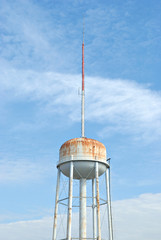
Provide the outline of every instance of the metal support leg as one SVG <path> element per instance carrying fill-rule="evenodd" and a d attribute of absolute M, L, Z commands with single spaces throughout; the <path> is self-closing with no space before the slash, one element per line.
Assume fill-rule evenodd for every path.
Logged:
<path fill-rule="evenodd" d="M 96 239 L 96 206 L 95 191 L 95 179 L 92 179 L 92 194 L 93 204 L 92 208 L 93 212 L 92 210 L 93 214 L 93 240 Z"/>
<path fill-rule="evenodd" d="M 99 182 L 98 167 L 98 162 L 96 162 L 95 170 L 96 180 L 96 194 L 97 210 L 97 239 L 100 240 L 101 240 L 101 227 L 100 214 L 100 210 L 99 195 Z"/>
<path fill-rule="evenodd" d="M 108 216 L 109 232 L 109 240 L 113 240 L 113 232 L 112 223 L 112 219 L 111 204 L 110 189 L 110 185 L 109 180 L 110 182 L 109 177 L 109 170 L 107 167 L 106 174 L 106 183 L 107 199 L 107 204 Z"/>
<path fill-rule="evenodd" d="M 70 165 L 70 171 L 69 186 L 69 192 L 68 207 L 68 211 L 67 226 L 67 240 L 71 240 L 71 234 L 72 218 L 72 200 L 73 184 L 73 162 L 71 162 Z"/>
<path fill-rule="evenodd" d="M 81 180 L 80 178 L 80 220 L 79 227 L 80 225 L 79 230 L 79 239 L 82 240 L 86 239 L 86 179 L 82 178 Z"/>
<path fill-rule="evenodd" d="M 56 235 L 57 221 L 58 207 L 59 193 L 60 179 L 60 177 L 61 173 L 59 168 L 58 167 L 57 181 L 56 194 L 55 203 L 55 207 L 54 220 L 53 231 L 53 235 L 52 240 L 56 240 Z"/>

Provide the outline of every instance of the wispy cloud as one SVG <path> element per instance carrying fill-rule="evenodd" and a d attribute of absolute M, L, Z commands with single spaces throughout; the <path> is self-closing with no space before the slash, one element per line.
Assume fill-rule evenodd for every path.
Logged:
<path fill-rule="evenodd" d="M 5 61 L 13 66 L 23 69 L 39 69 L 40 72 L 43 69 L 54 69 L 55 71 L 59 70 L 68 69 L 72 61 L 72 65 L 76 63 L 74 63 L 78 58 L 78 53 L 72 51 L 74 47 L 78 46 L 78 42 L 76 39 L 76 30 L 73 26 L 74 24 L 70 22 L 66 14 L 70 12 L 69 8 L 65 15 L 61 8 L 55 8 L 55 3 L 49 3 L 51 8 L 46 11 L 44 9 L 44 3 L 37 4 L 33 1 L 22 1 L 16 0 L 13 2 L 5 2 L 4 0 L 0 10 L 1 20 L 1 40 L 0 38 L 1 45 L 0 49 L 1 53 L 1 61 Z M 71 58 L 71 51 L 73 55 L 73 58 Z M 72 44 L 69 42 L 72 41 Z"/>
<path fill-rule="evenodd" d="M 161 134 L 160 130 L 161 124 L 161 97 L 160 92 L 150 90 L 148 87 L 129 80 L 116 79 L 94 79 L 90 78 L 89 83 L 89 90 L 91 85 L 93 85 L 90 91 L 90 95 L 89 99 L 90 103 L 90 113 L 88 110 L 88 118 L 91 119 L 98 120 L 104 123 L 106 122 L 106 127 L 103 129 L 102 134 L 118 132 L 125 133 L 131 133 L 137 136 L 139 135 L 145 139 L 152 139 Z"/>
<path fill-rule="evenodd" d="M 152 90 L 148 86 L 136 83 L 135 81 L 120 79 L 105 79 L 97 77 L 86 77 L 86 120 L 102 123 L 102 131 L 98 134 L 102 135 L 118 133 L 127 134 L 131 134 L 137 138 L 151 140 L 161 136 L 161 96 L 160 92 Z M 77 94 L 77 90 L 81 80 L 80 75 L 70 75 L 51 72 L 44 72 L 28 71 L 12 69 L 1 69 L 1 81 L 0 85 L 3 90 L 7 92 L 6 97 L 7 98 L 8 91 L 11 92 L 13 98 L 24 99 L 30 99 L 30 101 L 37 101 L 42 108 L 43 109 L 53 114 L 65 114 L 74 121 L 78 121 L 80 117 L 80 99 Z"/>
<path fill-rule="evenodd" d="M 22 1 L 16 0 L 8 2 L 4 1 L 0 10 L 1 20 L 1 57 L 13 65 L 22 69 L 47 69 L 64 72 L 78 72 L 80 69 L 80 63 L 81 59 L 80 55 L 82 34 L 80 30 L 82 27 L 82 16 L 75 18 L 75 14 L 79 16 L 81 11 L 85 13 L 86 29 L 86 42 L 87 48 L 86 61 L 88 65 L 88 71 L 103 76 L 103 72 L 109 73 L 115 76 L 116 66 L 121 67 L 123 72 L 127 72 L 129 68 L 133 72 L 135 68 L 139 69 L 137 57 L 146 60 L 147 52 L 151 54 L 155 61 L 154 54 L 147 46 L 146 42 L 151 43 L 147 45 L 153 46 L 154 43 L 153 38 L 157 39 L 157 46 L 160 47 L 160 42 L 158 37 L 160 37 L 159 26 L 160 20 L 151 17 L 150 19 L 142 18 L 142 25 L 138 20 L 134 23 L 132 19 L 133 13 L 136 9 L 134 4 L 132 8 L 127 7 L 127 3 L 116 6 L 104 3 L 99 4 L 95 1 L 92 8 L 88 6 L 84 12 L 83 8 L 83 4 L 75 3 L 63 2 L 63 6 L 67 9 L 64 13 L 61 3 L 48 3 L 50 6 L 46 12 L 42 3 L 37 5 L 34 1 Z M 143 51 L 144 47 L 144 54 L 140 56 L 139 52 Z M 73 4 L 73 10 L 69 7 Z M 148 56 L 149 62 L 152 58 Z M 108 72 L 107 71 L 108 64 Z"/>
<path fill-rule="evenodd" d="M 0 160 L 0 184 L 16 183 L 20 183 L 29 182 L 39 181 L 44 178 L 47 177 L 55 171 L 55 167 L 54 166 L 50 166 L 50 163 L 46 164 L 39 162 L 32 162 L 26 159 L 26 160 L 19 159 L 13 160 L 15 159 L 11 160 L 3 159 L 4 160 Z"/>

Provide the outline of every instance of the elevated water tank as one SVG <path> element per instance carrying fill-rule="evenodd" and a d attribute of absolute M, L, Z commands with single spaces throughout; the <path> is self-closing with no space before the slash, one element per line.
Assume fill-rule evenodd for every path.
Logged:
<path fill-rule="evenodd" d="M 96 140 L 88 138 L 82 137 L 84 138 L 76 138 L 66 141 L 61 147 L 59 153 L 59 161 L 58 165 L 65 176 L 69 177 L 70 173 L 70 162 L 73 161 L 74 165 L 73 174 L 73 178 L 75 179 L 79 179 L 83 178 L 90 179 L 95 178 L 95 163 L 97 160 L 98 164 L 99 176 L 103 174 L 106 170 L 107 166 L 106 149 L 104 145 L 100 142 Z"/>

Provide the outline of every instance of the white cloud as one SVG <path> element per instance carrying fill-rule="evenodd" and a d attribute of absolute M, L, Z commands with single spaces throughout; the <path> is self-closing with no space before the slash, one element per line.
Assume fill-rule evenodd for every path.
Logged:
<path fill-rule="evenodd" d="M 114 222 L 115 234 L 115 239 L 123 240 L 129 240 L 127 239 L 136 240 L 146 240 L 144 239 L 149 240 L 153 239 L 154 240 L 158 240 L 161 233 L 160 225 L 161 213 L 161 194 L 143 194 L 138 197 L 139 198 L 123 200 L 114 202 L 113 205 L 113 213 L 114 217 L 113 218 Z"/>
<path fill-rule="evenodd" d="M 35 240 L 37 239 L 42 240 L 46 240 L 51 239 L 52 236 L 51 235 L 52 219 L 50 218 L 43 218 L 43 219 L 27 221 L 22 221 L 13 223 L 5 224 L 0 224 L 0 235 L 3 240 L 18 240 L 22 239 L 27 240 Z"/>
<path fill-rule="evenodd" d="M 107 126 L 103 130 L 103 134 L 112 132 L 130 133 L 134 134 L 139 135 L 144 138 L 152 138 L 152 132 L 154 137 L 161 135 L 160 129 L 161 125 L 161 96 L 159 92 L 150 90 L 150 88 L 129 80 L 116 79 L 95 79 L 90 78 L 88 83 L 90 91 L 89 102 L 90 109 L 88 118 L 91 119 L 98 120 L 104 123 L 107 122 Z M 91 84 L 92 86 L 90 90 Z"/>
<path fill-rule="evenodd" d="M 78 28 L 72 26 L 81 24 L 80 19 L 73 23 L 68 17 L 69 12 L 69 8 L 64 15 L 61 8 L 55 8 L 54 2 L 51 6 L 53 12 L 45 11 L 42 5 L 35 4 L 33 1 L 24 2 L 14 1 L 14 3 L 10 4 L 3 1 L 3 6 L 0 10 L 2 18 L 2 52 L 2 56 L 0 72 L 0 87 L 11 91 L 16 97 L 23 96 L 34 100 L 43 102 L 43 107 L 47 110 L 55 112 L 64 113 L 74 121 L 78 121 L 80 114 L 80 100 L 77 96 L 77 88 L 80 84 L 80 75 L 61 74 L 53 72 L 43 72 L 43 69 L 57 69 L 64 73 L 65 68 L 77 70 L 79 64 L 74 64 L 80 56 L 80 52 L 72 51 L 78 47 Z M 129 80 L 117 79 L 90 78 L 86 77 L 86 84 L 87 88 L 86 93 L 86 120 L 101 121 L 103 124 L 102 131 L 98 134 L 105 136 L 115 132 L 128 133 L 132 133 L 137 138 L 151 139 L 160 136 L 161 122 L 161 96 L 158 92 Z M 113 6 L 105 9 L 102 5 L 94 4 L 93 9 L 87 8 L 86 13 L 86 24 L 88 31 L 88 45 L 87 50 L 91 54 L 87 54 L 87 58 L 92 57 L 92 63 L 88 65 L 99 66 L 94 62 L 96 58 L 104 62 L 110 61 L 107 56 L 115 63 L 114 68 L 117 61 L 124 61 L 126 58 L 126 64 L 132 61 L 133 57 L 130 58 L 125 55 L 131 48 L 140 44 L 134 44 L 134 36 L 135 28 L 131 28 L 128 23 L 126 16 L 127 8 L 126 4 L 122 6 L 125 11 L 120 14 L 120 8 Z M 147 31 L 150 31 L 148 41 L 151 37 L 154 28 L 156 24 L 155 35 L 157 36 L 159 27 L 151 18 L 146 24 Z M 9 67 L 9 62 L 14 66 L 19 68 L 41 69 L 41 72 L 14 69 Z M 99 49 L 99 54 L 105 56 L 99 58 L 97 51 L 93 51 L 97 46 Z M 147 39 L 140 40 L 136 38 L 137 42 L 143 41 Z M 146 29 L 141 27 L 140 33 Z M 130 56 L 135 53 L 130 50 Z M 75 5 L 73 7 L 79 6 L 79 2 Z M 97 53 L 97 58 L 92 55 Z M 129 66 L 134 68 L 133 63 Z M 146 19 L 141 19 L 144 23 Z M 72 63 L 70 68 L 69 65 L 72 60 Z M 57 20 L 59 15 L 60 21 Z M 4 58 L 7 62 L 7 67 Z"/>
<path fill-rule="evenodd" d="M 74 38 L 73 44 L 66 43 L 69 41 L 69 31 L 71 35 L 75 33 L 75 31 L 72 24 L 66 21 L 64 25 L 64 18 L 60 15 L 65 13 L 60 9 L 55 8 L 55 4 L 53 3 L 50 4 L 50 9 L 48 8 L 48 4 L 42 3 L 36 3 L 33 1 L 22 1 L 16 0 L 13 2 L 7 3 L 9 2 L 4 1 L 0 10 L 1 22 L 0 26 L 1 28 L 1 43 L 0 47 L 1 53 L 1 61 L 4 60 L 19 68 L 24 69 L 22 68 L 39 69 L 41 72 L 41 69 L 63 69 L 66 65 L 70 63 L 69 58 L 71 59 L 71 50 L 74 45 L 78 45 L 78 41 Z M 76 57 L 71 61 L 74 62 Z M 69 51 L 69 44 L 71 49 Z M 73 50 L 73 55 L 75 52 Z"/>
<path fill-rule="evenodd" d="M 158 138 L 161 134 L 161 94 L 157 91 L 151 90 L 150 87 L 139 84 L 133 81 L 120 79 L 105 79 L 97 77 L 86 77 L 86 120 L 102 122 L 102 130 L 101 135 L 104 135 L 117 132 L 124 134 L 130 133 L 136 137 L 148 140 Z M 42 107 L 49 112 L 59 114 L 59 113 L 64 114 L 74 121 L 78 121 L 80 118 L 80 97 L 78 97 L 77 92 L 78 87 L 81 81 L 81 76 L 77 75 L 70 75 L 51 72 L 22 71 L 14 69 L 1 69 L 1 81 L 0 85 L 3 90 L 12 91 L 10 97 L 19 98 L 30 99 L 30 101 L 38 101 Z"/>
<path fill-rule="evenodd" d="M 127 199 L 118 201 L 114 201 L 112 205 L 113 213 L 114 237 L 117 240 L 151 240 L 159 240 L 161 233 L 160 225 L 161 213 L 161 194 L 159 193 L 157 194 L 143 194 L 136 198 L 132 199 Z M 23 238 L 23 240 L 44 240 L 51 239 L 52 233 L 52 226 L 53 218 L 49 217 L 46 217 L 41 219 L 29 221 L 22 221 L 4 224 L 0 224 L 0 235 L 3 240 L 19 240 Z M 73 214 L 73 223 L 77 222 L 76 221 L 77 213 Z M 103 228 L 102 231 L 106 231 L 107 227 Z M 88 227 L 92 228 L 90 222 Z"/>

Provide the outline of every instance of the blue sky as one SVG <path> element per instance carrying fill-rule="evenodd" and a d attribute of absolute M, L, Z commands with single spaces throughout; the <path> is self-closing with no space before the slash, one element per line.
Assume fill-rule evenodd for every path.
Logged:
<path fill-rule="evenodd" d="M 85 19 L 85 84 L 86 112 L 85 133 L 87 137 L 96 139 L 104 143 L 107 149 L 108 156 L 111 157 L 111 177 L 115 232 L 116 240 L 129 240 L 129 235 L 139 240 L 158 240 L 161 233 L 158 223 L 161 216 L 161 143 L 161 66 L 161 1 L 143 0 L 108 1 L 70 0 L 35 0 L 21 1 L 1 0 L 0 6 L 0 166 L 0 235 L 6 240 L 14 239 L 19 240 L 25 235 L 24 240 L 51 239 L 52 229 L 52 219 L 54 206 L 56 175 L 56 164 L 58 160 L 60 147 L 67 139 L 81 136 L 80 121 L 80 97 L 77 90 L 81 85 L 81 52 L 83 15 Z M 41 236 L 37 235 L 36 228 L 43 230 Z M 130 225 L 127 233 L 126 225 L 128 221 Z M 126 215 L 122 208 L 123 206 L 127 208 Z M 136 227 L 139 232 L 133 232 Z M 140 225 L 137 225 L 140 218 Z"/>

